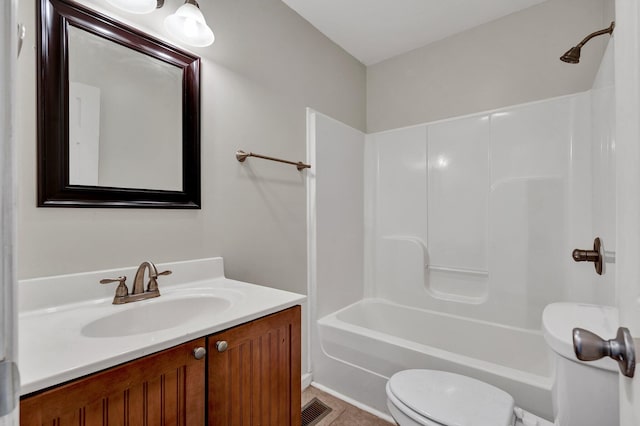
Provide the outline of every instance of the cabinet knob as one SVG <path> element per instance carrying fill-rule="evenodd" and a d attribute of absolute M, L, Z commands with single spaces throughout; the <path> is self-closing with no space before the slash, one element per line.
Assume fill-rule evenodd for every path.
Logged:
<path fill-rule="evenodd" d="M 225 341 L 217 341 L 216 344 L 216 348 L 218 351 L 219 352 L 224 352 L 226 351 L 228 347 L 228 343 Z"/>
<path fill-rule="evenodd" d="M 196 347 L 195 349 L 194 347 L 193 353 L 194 357 L 198 360 L 200 360 L 204 358 L 206 354 L 206 349 L 203 347 Z"/>

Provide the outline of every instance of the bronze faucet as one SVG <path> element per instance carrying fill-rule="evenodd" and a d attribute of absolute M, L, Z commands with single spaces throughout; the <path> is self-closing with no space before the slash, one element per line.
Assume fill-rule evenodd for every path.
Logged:
<path fill-rule="evenodd" d="M 131 294 L 129 294 L 128 289 L 125 283 L 126 276 L 119 277 L 115 279 L 104 279 L 99 282 L 105 284 L 115 282 L 119 282 L 113 302 L 113 304 L 121 304 L 143 300 L 160 296 L 157 281 L 158 276 L 163 275 L 169 275 L 173 272 L 169 270 L 158 273 L 156 266 L 151 261 L 144 261 L 137 269 Z M 149 278 L 146 290 L 144 288 L 144 277 L 147 269 Z"/>

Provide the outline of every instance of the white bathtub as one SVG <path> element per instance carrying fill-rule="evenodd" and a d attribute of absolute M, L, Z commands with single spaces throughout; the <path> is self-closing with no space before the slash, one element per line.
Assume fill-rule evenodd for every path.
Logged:
<path fill-rule="evenodd" d="M 550 352 L 547 348 L 541 332 L 522 329 L 398 305 L 379 299 L 365 299 L 318 320 L 318 336 L 325 359 L 318 362 L 318 376 L 314 373 L 314 381 L 384 413 L 384 382 L 395 372 L 410 368 L 424 368 L 450 371 L 479 379 L 509 392 L 515 399 L 518 406 L 547 419 L 552 419 L 551 391 L 553 372 Z"/>

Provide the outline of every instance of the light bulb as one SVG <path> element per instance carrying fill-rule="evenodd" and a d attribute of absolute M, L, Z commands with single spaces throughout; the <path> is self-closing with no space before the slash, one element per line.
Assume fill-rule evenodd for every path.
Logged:
<path fill-rule="evenodd" d="M 191 38 L 196 37 L 198 32 L 197 23 L 195 20 L 188 18 L 184 20 L 184 27 L 183 25 L 184 32 L 186 36 Z"/>
<path fill-rule="evenodd" d="M 146 14 L 151 12 L 156 9 L 158 4 L 156 0 L 106 0 L 109 4 L 127 12 L 137 14 Z"/>
<path fill-rule="evenodd" d="M 165 18 L 164 24 L 166 29 L 172 36 L 188 45 L 199 47 L 203 47 L 211 45 L 215 39 L 213 32 L 207 25 L 204 17 L 201 11 L 196 5 L 190 3 L 186 3 L 177 9 L 175 13 Z"/>

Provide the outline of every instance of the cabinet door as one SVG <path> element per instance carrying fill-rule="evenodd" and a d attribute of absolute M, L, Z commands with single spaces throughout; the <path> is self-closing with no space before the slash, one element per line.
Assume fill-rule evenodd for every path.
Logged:
<path fill-rule="evenodd" d="M 209 361 L 208 382 L 208 424 L 215 426 L 259 426 L 299 426 L 301 422 L 301 382 L 300 305 L 283 311 L 208 337 L 208 357 Z M 226 342 L 227 346 L 226 350 L 220 351 L 217 342 Z"/>
<path fill-rule="evenodd" d="M 205 339 L 203 338 L 104 371 L 57 387 L 51 390 L 21 400 L 21 426 L 52 425 L 58 426 L 139 425 L 157 426 L 162 425 L 195 425 L 200 426 L 204 424 L 204 412 L 205 359 L 196 360 L 192 351 L 197 347 L 205 347 Z"/>

